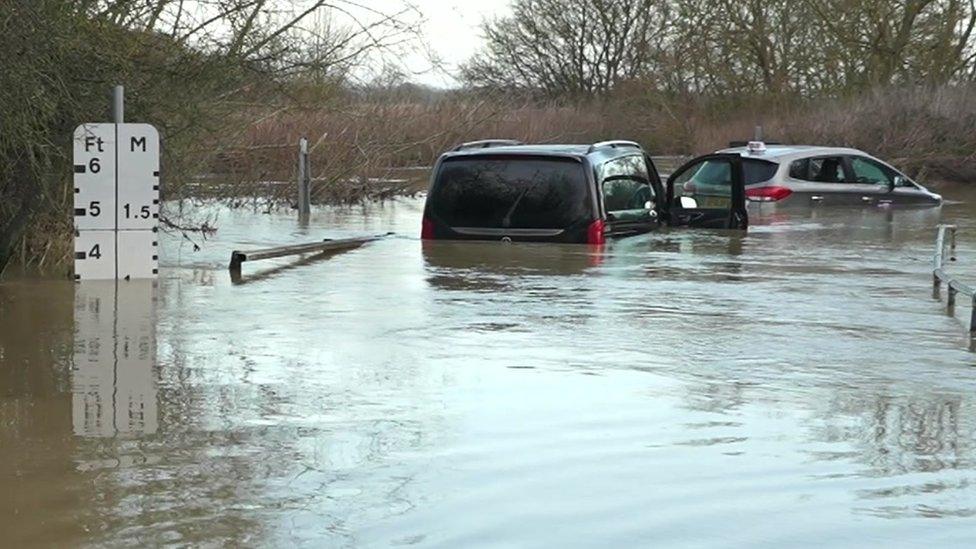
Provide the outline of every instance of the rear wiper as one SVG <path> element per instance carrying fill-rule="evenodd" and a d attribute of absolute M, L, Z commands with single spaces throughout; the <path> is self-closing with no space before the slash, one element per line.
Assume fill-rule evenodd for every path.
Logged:
<path fill-rule="evenodd" d="M 502 219 L 502 226 L 505 228 L 509 228 L 511 224 L 511 217 L 514 212 L 517 208 L 523 198 L 527 193 L 529 191 L 529 187 L 526 187 L 519 195 Z"/>

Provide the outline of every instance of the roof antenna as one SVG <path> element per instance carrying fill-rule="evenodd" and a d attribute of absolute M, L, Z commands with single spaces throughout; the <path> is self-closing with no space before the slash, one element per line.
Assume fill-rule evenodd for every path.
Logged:
<path fill-rule="evenodd" d="M 755 126 L 754 135 L 754 141 L 760 142 L 763 141 L 763 127 L 761 124 Z"/>

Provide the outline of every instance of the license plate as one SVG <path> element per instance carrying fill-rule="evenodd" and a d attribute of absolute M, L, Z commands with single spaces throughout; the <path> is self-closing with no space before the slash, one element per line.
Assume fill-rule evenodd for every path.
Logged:
<path fill-rule="evenodd" d="M 731 202 L 730 198 L 726 197 L 706 196 L 698 197 L 699 208 L 706 209 L 726 209 L 730 208 Z"/>

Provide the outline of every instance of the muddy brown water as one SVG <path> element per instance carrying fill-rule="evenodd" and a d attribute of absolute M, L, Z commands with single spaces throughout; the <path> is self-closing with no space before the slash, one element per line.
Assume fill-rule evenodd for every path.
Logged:
<path fill-rule="evenodd" d="M 582 246 L 435 243 L 423 246 L 417 237 L 422 202 L 413 198 L 358 209 L 318 209 L 307 227 L 299 227 L 288 212 L 271 215 L 217 209 L 219 233 L 198 251 L 177 236 L 164 237 L 159 287 L 13 278 L 0 283 L 0 543 L 9 547 L 175 545 L 416 547 L 731 546 L 971 546 L 976 540 L 976 356 L 968 350 L 966 306 L 951 316 L 931 294 L 931 259 L 937 222 L 959 223 L 959 261 L 949 267 L 976 283 L 976 192 L 948 189 L 951 202 L 939 209 L 815 211 L 759 215 L 747 237 L 692 231 L 661 232 L 616 242 L 599 253 Z M 231 249 L 388 231 L 398 235 L 335 257 L 245 264 L 243 279 L 233 284 L 225 267 Z"/>

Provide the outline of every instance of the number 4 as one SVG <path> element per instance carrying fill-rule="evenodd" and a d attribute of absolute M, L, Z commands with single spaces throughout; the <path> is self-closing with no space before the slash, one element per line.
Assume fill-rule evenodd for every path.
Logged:
<path fill-rule="evenodd" d="M 102 256 L 100 250 L 100 245 L 96 244 L 91 249 L 88 254 L 89 258 L 100 259 Z"/>

